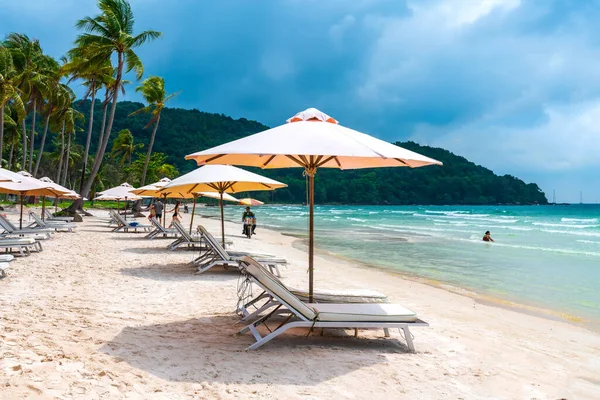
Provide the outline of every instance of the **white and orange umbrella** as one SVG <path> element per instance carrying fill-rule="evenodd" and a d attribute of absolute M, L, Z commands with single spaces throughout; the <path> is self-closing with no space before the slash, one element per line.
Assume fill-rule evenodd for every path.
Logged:
<path fill-rule="evenodd" d="M 249 166 L 264 168 L 283 168 L 298 167 L 303 168 L 309 180 L 309 300 L 312 301 L 313 287 L 314 237 L 314 176 L 319 168 L 355 169 L 379 167 L 419 167 L 429 165 L 443 164 L 436 160 L 340 125 L 337 120 L 314 108 L 309 108 L 288 119 L 287 123 L 216 147 L 187 155 L 185 158 L 195 160 L 198 165 L 213 164 L 223 164 Z"/>

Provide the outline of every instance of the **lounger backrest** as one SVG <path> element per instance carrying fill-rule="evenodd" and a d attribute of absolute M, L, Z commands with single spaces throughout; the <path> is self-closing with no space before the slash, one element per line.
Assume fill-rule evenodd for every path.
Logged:
<path fill-rule="evenodd" d="M 189 242 L 193 242 L 194 241 L 193 239 L 181 224 L 177 221 L 172 221 L 173 225 L 178 232 L 183 238 Z"/>
<path fill-rule="evenodd" d="M 48 209 L 45 209 L 44 212 L 47 218 L 54 218 L 54 216 L 50 213 Z"/>
<path fill-rule="evenodd" d="M 261 265 L 251 257 L 246 256 L 241 259 L 240 266 L 246 273 L 250 275 L 266 289 L 270 293 L 275 297 L 286 303 L 289 306 L 295 311 L 309 320 L 313 320 L 316 318 L 317 314 L 314 309 L 304 303 L 286 288 L 281 281 L 265 273 Z"/>
<path fill-rule="evenodd" d="M 16 227 L 5 218 L 1 215 L 0 216 L 0 224 L 6 231 L 10 232 L 14 232 L 16 229 Z"/>
<path fill-rule="evenodd" d="M 166 232 L 165 231 L 164 227 L 158 222 L 158 220 L 154 217 L 151 218 L 151 223 L 159 230 L 162 232 Z"/>
<path fill-rule="evenodd" d="M 36 214 L 32 211 L 30 211 L 29 214 L 32 219 L 33 217 L 33 219 L 39 226 L 44 227 L 46 226 L 45 222 L 41 220 L 41 218 Z"/>
<path fill-rule="evenodd" d="M 219 254 L 219 256 L 223 258 L 223 260 L 229 261 L 231 257 L 227 251 L 223 248 L 220 242 L 216 240 L 216 239 L 211 233 L 207 231 L 205 227 L 199 224 L 198 228 L 208 244 L 215 251 Z"/>

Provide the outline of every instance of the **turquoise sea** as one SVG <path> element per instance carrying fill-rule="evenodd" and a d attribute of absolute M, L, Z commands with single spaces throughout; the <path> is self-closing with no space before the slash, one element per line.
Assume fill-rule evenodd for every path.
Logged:
<path fill-rule="evenodd" d="M 594 328 L 600 328 L 600 205 L 571 205 L 567 206 L 473 206 L 469 207 L 441 206 L 317 206 L 315 224 L 316 246 L 325 251 L 372 265 L 467 289 L 484 296 L 546 310 Z M 254 207 L 259 225 L 297 235 L 307 235 L 308 209 L 304 206 L 272 206 Z M 240 221 L 243 207 L 226 206 L 226 219 Z M 218 207 L 206 207 L 197 211 L 201 214 L 218 215 Z M 490 230 L 495 243 L 486 243 L 481 240 L 485 230 Z M 259 229 L 256 239 L 261 240 Z"/>

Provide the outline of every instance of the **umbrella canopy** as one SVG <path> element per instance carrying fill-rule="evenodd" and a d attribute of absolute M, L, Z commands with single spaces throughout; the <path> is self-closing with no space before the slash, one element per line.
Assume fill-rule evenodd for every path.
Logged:
<path fill-rule="evenodd" d="M 223 246 L 225 246 L 223 201 L 223 194 L 249 191 L 272 190 L 288 186 L 285 184 L 271 179 L 242 169 L 227 165 L 206 165 L 175 179 L 163 187 L 161 191 L 167 192 L 176 191 L 183 194 L 189 194 L 203 192 L 218 192 L 220 196 L 222 235 L 222 240 Z"/>
<path fill-rule="evenodd" d="M 159 190 L 171 181 L 170 179 L 165 177 L 157 182 L 140 187 L 141 188 L 131 190 L 131 192 L 145 197 L 155 197 L 164 196 L 164 193 L 158 193 Z M 184 198 L 183 196 L 179 198 Z M 171 196 L 166 196 L 169 197 Z"/>
<path fill-rule="evenodd" d="M 24 171 L 20 173 L 15 173 L 7 170 L 3 170 L 3 175 L 8 177 L 13 180 L 11 181 L 0 182 L 0 193 L 16 194 L 21 196 L 20 223 L 20 228 L 22 228 L 23 200 L 23 196 L 45 196 L 58 197 L 61 195 L 66 194 L 66 192 L 53 188 L 46 183 L 34 178 L 28 173 Z"/>
<path fill-rule="evenodd" d="M 239 205 L 256 206 L 263 205 L 264 203 L 258 200 L 251 198 L 246 198 L 239 200 Z"/>
<path fill-rule="evenodd" d="M 12 171 L 2 168 L 0 168 L 0 182 L 20 182 L 21 178 L 18 174 Z"/>
<path fill-rule="evenodd" d="M 137 200 L 141 199 L 141 197 L 131 192 L 131 191 L 135 189 L 134 187 L 126 182 L 125 182 L 120 185 L 103 191 L 98 193 L 100 195 L 94 199 L 97 200 Z"/>
<path fill-rule="evenodd" d="M 192 154 L 187 155 L 185 159 L 194 159 L 199 165 L 212 164 L 228 164 L 269 168 L 279 168 L 300 167 L 304 169 L 309 181 L 309 300 L 312 301 L 313 287 L 314 235 L 314 176 L 318 168 L 354 169 L 380 167 L 419 167 L 429 165 L 442 164 L 438 161 L 357 131 L 339 125 L 338 121 L 317 109 L 310 108 L 288 119 L 286 124 L 218 146 Z"/>
<path fill-rule="evenodd" d="M 77 199 L 81 197 L 78 193 L 54 182 L 53 180 L 48 177 L 43 177 L 38 180 L 47 184 L 51 187 L 58 191 L 65 193 L 60 196 L 60 198 L 74 199 Z"/>
<path fill-rule="evenodd" d="M 203 197 L 211 198 L 216 199 L 221 199 L 221 194 L 217 192 L 197 192 L 196 195 Z M 225 201 L 234 202 L 238 202 L 240 201 L 236 198 L 227 193 L 223 193 L 222 195 L 222 199 Z"/>

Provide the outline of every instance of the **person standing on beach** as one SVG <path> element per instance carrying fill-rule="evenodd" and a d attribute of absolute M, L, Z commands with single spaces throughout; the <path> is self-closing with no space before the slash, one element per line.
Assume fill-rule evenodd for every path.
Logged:
<path fill-rule="evenodd" d="M 159 222 L 163 221 L 162 220 L 162 217 L 164 206 L 160 199 L 155 202 L 156 217 Z"/>
<path fill-rule="evenodd" d="M 491 235 L 490 231 L 486 231 L 482 240 L 486 242 L 494 242 L 494 241 L 491 237 Z"/>
<path fill-rule="evenodd" d="M 180 209 L 180 201 L 177 201 L 173 211 L 172 221 L 169 227 L 172 227 L 175 221 L 180 222 L 179 216 L 180 214 L 179 207 Z"/>

